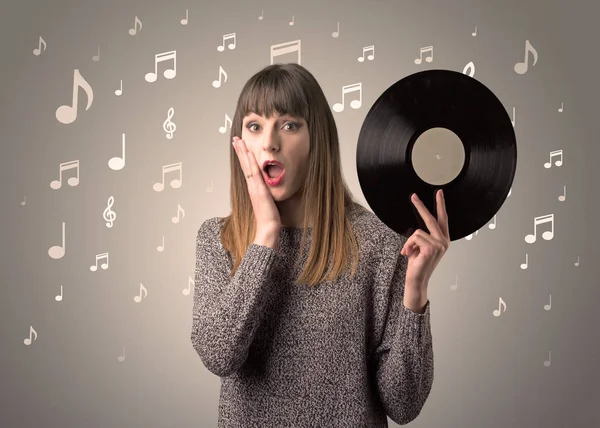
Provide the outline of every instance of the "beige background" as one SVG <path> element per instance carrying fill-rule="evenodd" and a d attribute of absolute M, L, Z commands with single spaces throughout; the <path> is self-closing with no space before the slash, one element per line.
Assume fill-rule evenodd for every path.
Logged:
<path fill-rule="evenodd" d="M 205 369 L 190 343 L 192 296 L 183 294 L 193 274 L 196 232 L 204 219 L 229 213 L 229 132 L 220 134 L 226 113 L 231 117 L 242 85 L 253 73 L 270 63 L 270 45 L 301 39 L 302 64 L 319 80 L 331 105 L 341 101 L 341 86 L 363 82 L 363 107 L 334 113 L 339 128 L 344 174 L 355 195 L 364 203 L 355 168 L 356 138 L 369 107 L 390 84 L 416 71 L 438 68 L 460 71 L 473 60 L 476 78 L 495 92 L 510 115 L 515 106 L 519 162 L 511 194 L 497 215 L 497 228 L 483 227 L 472 239 L 455 240 L 429 284 L 436 369 L 432 393 L 414 427 L 590 427 L 598 423 L 600 269 L 598 243 L 598 56 L 597 7 L 586 1 L 251 1 L 19 1 L 4 1 L 0 7 L 1 252 L 0 263 L 0 425 L 8 427 L 216 427 L 219 379 Z M 80 88 L 78 116 L 71 125 L 58 122 L 56 108 L 72 101 L 74 68 L 93 87 L 93 104 L 86 112 L 87 94 Z M 160 74 L 155 83 L 143 79 L 154 67 L 154 54 L 177 51 L 177 76 L 169 81 Z M 161 179 L 161 166 L 182 161 L 183 181 L 181 188 L 154 192 L 152 185 Z M 554 239 L 527 244 L 523 237 L 533 232 L 534 217 L 554 213 Z M 61 162 L 80 160 L 80 184 L 51 189 Z M 539 61 L 524 74 L 516 74 L 514 64 L 524 60 L 526 39 L 537 49 Z M 109 169 L 108 160 L 121 153 L 122 135 L 126 135 L 126 167 L 120 171 Z M 47 249 L 61 243 L 61 223 L 66 222 L 66 256 L 50 259 Z M 434 61 L 415 65 L 420 47 L 434 45 Z M 96 254 L 109 252 L 109 268 L 92 272 Z M 224 35 L 236 32 L 236 49 L 217 51 Z M 563 165 L 544 168 L 551 151 L 563 150 Z M 172 106 L 176 131 L 168 140 L 163 125 Z M 112 195 L 115 226 L 108 228 L 103 214 Z M 375 45 L 374 61 L 357 62 L 364 46 Z M 219 89 L 212 86 L 221 66 L 229 76 Z M 186 213 L 180 223 L 172 223 L 179 203 Z M 47 45 L 40 56 L 32 54 L 42 36 Z M 30 346 L 24 344 L 32 326 L 38 335 Z M 130 36 L 137 15 L 144 27 Z M 136 304 L 141 283 L 148 294 Z M 507 309 L 496 318 L 500 297 Z M 180 24 L 189 9 L 189 24 Z M 332 37 L 339 21 L 340 37 Z M 123 94 L 114 95 L 123 80 Z M 558 201 L 565 185 L 566 200 Z M 165 250 L 157 251 L 164 235 Z M 55 300 L 63 286 L 63 300 Z M 527 254 L 529 267 L 521 270 Z"/>

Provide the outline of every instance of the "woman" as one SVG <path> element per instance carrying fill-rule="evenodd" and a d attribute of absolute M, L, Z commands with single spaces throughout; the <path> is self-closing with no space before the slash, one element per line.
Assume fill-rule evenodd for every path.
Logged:
<path fill-rule="evenodd" d="M 419 230 L 407 239 L 391 230 L 367 209 L 354 202 L 342 176 L 338 135 L 335 122 L 323 91 L 311 73 L 298 64 L 276 64 L 265 67 L 249 79 L 239 97 L 231 131 L 231 215 L 224 218 L 214 217 L 204 222 L 198 231 L 193 313 L 192 342 L 204 365 L 221 379 L 218 427 L 371 427 L 388 427 L 386 415 L 399 424 L 406 424 L 419 416 L 433 383 L 433 354 L 427 286 L 430 276 L 450 243 L 443 199 L 438 191 L 438 223 L 419 200 L 412 198 L 432 234 Z"/>

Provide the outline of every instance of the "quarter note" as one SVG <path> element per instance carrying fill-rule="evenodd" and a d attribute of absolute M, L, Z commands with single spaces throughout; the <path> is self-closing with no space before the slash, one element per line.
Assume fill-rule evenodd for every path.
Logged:
<path fill-rule="evenodd" d="M 342 103 L 337 103 L 333 105 L 333 110 L 337 112 L 341 112 L 344 110 L 345 102 L 345 94 L 358 91 L 359 100 L 352 100 L 350 104 L 350 108 L 356 109 L 360 108 L 362 104 L 362 83 L 360 82 L 355 84 L 346 85 L 342 87 Z"/>
<path fill-rule="evenodd" d="M 293 20 L 288 23 L 290 24 L 288 25 L 293 26 L 295 22 L 295 18 L 293 15 L 292 19 Z"/>
<path fill-rule="evenodd" d="M 125 346 L 123 346 L 123 355 L 118 356 L 117 359 L 119 362 L 123 362 L 125 359 Z"/>
<path fill-rule="evenodd" d="M 561 202 L 566 200 L 566 186 L 563 186 L 563 194 L 558 196 L 558 200 L 561 201 Z"/>
<path fill-rule="evenodd" d="M 551 161 L 552 162 L 552 157 L 560 157 L 560 159 L 556 161 L 555 162 L 555 166 L 559 166 L 558 167 L 562 166 L 563 162 L 563 150 L 561 149 L 556 151 L 552 151 L 549 153 L 550 159 L 549 157 L 549 162 L 544 163 L 544 167 L 547 169 L 552 167 Z"/>
<path fill-rule="evenodd" d="M 191 276 L 189 276 L 188 283 L 188 287 L 183 289 L 182 292 L 185 295 L 190 295 L 191 291 L 192 286 L 193 288 L 194 282 Z"/>
<path fill-rule="evenodd" d="M 120 88 L 116 90 L 115 91 L 115 95 L 118 96 L 122 95 L 123 90 L 122 87 L 122 80 L 120 80 Z"/>
<path fill-rule="evenodd" d="M 122 137 L 122 157 L 113 157 L 108 161 L 108 165 L 110 169 L 117 171 L 123 169 L 125 165 L 125 135 L 123 132 Z"/>
<path fill-rule="evenodd" d="M 530 243 L 530 244 L 536 242 L 537 230 L 537 226 L 541 224 L 550 223 L 551 229 L 550 231 L 546 231 L 542 233 L 542 238 L 545 240 L 549 240 L 553 239 L 554 233 L 554 214 L 548 214 L 550 215 L 545 215 L 534 218 L 534 233 L 530 234 L 525 237 L 525 242 Z"/>
<path fill-rule="evenodd" d="M 504 311 L 506 311 L 506 304 L 500 296 L 499 299 L 499 307 L 498 309 L 493 311 L 493 315 L 497 317 L 501 315 L 502 311 L 501 310 L 502 304 L 504 307 Z"/>
<path fill-rule="evenodd" d="M 135 16 L 134 23 L 134 28 L 133 28 L 129 30 L 129 34 L 133 36 L 133 35 L 137 34 L 137 26 L 139 23 L 139 30 L 143 29 L 142 28 L 142 23 L 137 16 Z"/>
<path fill-rule="evenodd" d="M 426 62 L 431 63 L 433 60 L 433 46 L 427 46 L 425 47 L 421 47 L 420 50 L 420 57 L 415 59 L 414 62 L 416 64 L 421 64 L 423 59 L 423 53 L 429 53 L 429 55 L 425 59 Z"/>
<path fill-rule="evenodd" d="M 61 289 L 60 294 L 55 296 L 55 300 L 60 302 L 61 301 L 63 300 L 63 287 L 61 284 L 60 289 Z"/>
<path fill-rule="evenodd" d="M 544 305 L 544 309 L 547 311 L 551 310 L 552 301 L 551 300 L 551 293 L 549 296 L 549 304 Z"/>
<path fill-rule="evenodd" d="M 270 46 L 270 62 L 272 66 L 275 57 L 290 53 L 297 52 L 297 63 L 301 66 L 301 40 L 294 40 L 296 41 L 282 43 L 273 45 Z"/>
<path fill-rule="evenodd" d="M 544 366 L 549 367 L 551 364 L 551 351 L 549 351 L 549 356 L 548 360 L 544 361 Z"/>
<path fill-rule="evenodd" d="M 492 223 L 489 224 L 488 227 L 493 230 L 496 228 L 496 216 L 498 215 L 494 215 L 492 222 Z"/>
<path fill-rule="evenodd" d="M 223 52 L 225 49 L 225 41 L 231 39 L 234 41 L 227 46 L 230 50 L 234 50 L 236 46 L 236 33 L 234 32 L 235 33 L 231 33 L 223 35 L 223 45 L 218 46 L 217 49 L 219 52 Z"/>
<path fill-rule="evenodd" d="M 62 188 L 62 178 L 63 172 L 71 169 L 75 169 L 76 175 L 75 177 L 69 177 L 67 180 L 67 184 L 72 187 L 79 185 L 79 160 L 73 160 L 75 161 L 70 161 L 59 164 L 59 180 L 54 180 L 50 183 L 50 187 L 55 190 Z"/>
<path fill-rule="evenodd" d="M 58 121 L 64 124 L 69 124 L 75 121 L 77 117 L 78 97 L 78 88 L 81 87 L 85 92 L 87 96 L 87 104 L 85 111 L 89 110 L 93 101 L 93 90 L 89 83 L 83 78 L 78 69 L 74 69 L 73 85 L 72 104 L 71 106 L 65 105 L 60 106 L 56 111 L 56 117 Z"/>
<path fill-rule="evenodd" d="M 164 234 L 162 237 L 162 244 L 158 246 L 157 247 L 157 251 L 159 252 L 163 252 L 165 248 L 164 239 Z"/>
<path fill-rule="evenodd" d="M 186 17 L 180 20 L 182 26 L 183 24 L 184 26 L 188 24 L 189 15 L 189 11 L 190 10 L 186 9 Z"/>
<path fill-rule="evenodd" d="M 36 330 L 31 326 L 30 327 L 29 338 L 25 338 L 24 340 L 24 344 L 28 346 L 30 346 L 33 340 L 37 340 L 38 335 Z M 35 336 L 32 341 L 32 335 L 34 335 Z"/>
<path fill-rule="evenodd" d="M 37 56 L 38 56 L 42 53 L 41 47 L 43 43 L 44 47 L 43 51 L 45 51 L 47 46 L 47 45 L 44 39 L 40 36 L 39 39 L 39 46 L 33 50 L 33 54 Z"/>
<path fill-rule="evenodd" d="M 369 60 L 373 60 L 374 58 L 374 45 L 369 45 L 371 46 L 367 46 L 363 47 L 363 49 L 362 56 L 357 58 L 358 62 L 364 62 L 365 57 L 365 53 L 368 51 L 371 51 L 371 54 L 367 56 L 368 61 Z"/>
<path fill-rule="evenodd" d="M 21 205 L 24 206 L 26 205 L 26 194 L 24 197 L 24 201 L 21 202 Z"/>
<path fill-rule="evenodd" d="M 140 284 L 140 295 L 134 297 L 134 302 L 139 303 L 141 302 L 143 298 L 147 297 L 148 292 L 145 286 L 141 283 Z M 144 292 L 145 294 L 142 298 L 142 294 Z"/>
<path fill-rule="evenodd" d="M 474 38 L 477 34 L 477 27 L 476 25 L 473 33 L 472 31 L 472 35 Z"/>
<path fill-rule="evenodd" d="M 65 231 L 65 222 L 62 222 L 62 243 L 61 245 L 53 246 L 49 248 L 48 253 L 50 257 L 54 259 L 58 259 L 62 258 L 65 254 L 66 250 Z"/>
<path fill-rule="evenodd" d="M 520 267 L 522 270 L 526 270 L 528 267 L 528 254 L 526 253 L 525 263 L 522 263 L 520 266 Z"/>
<path fill-rule="evenodd" d="M 258 18 L 259 20 L 263 20 L 264 16 L 264 10 L 261 10 L 261 14 Z"/>
<path fill-rule="evenodd" d="M 458 277 L 456 274 L 455 283 L 450 285 L 450 289 L 452 290 L 456 290 L 458 287 Z"/>
<path fill-rule="evenodd" d="M 172 222 L 176 224 L 180 222 L 180 213 L 182 214 L 182 218 L 186 217 L 185 216 L 185 212 L 181 206 L 182 205 L 178 204 L 177 211 L 177 217 L 172 217 Z"/>
<path fill-rule="evenodd" d="M 153 189 L 157 192 L 164 190 L 164 186 L 165 174 L 172 172 L 179 172 L 179 178 L 175 179 L 170 182 L 171 187 L 177 189 L 181 187 L 182 183 L 182 162 L 178 162 L 176 163 L 162 166 L 162 182 L 153 184 Z"/>
<path fill-rule="evenodd" d="M 93 58 L 92 58 L 94 62 L 95 62 L 99 61 L 100 57 L 99 45 L 98 48 L 97 55 L 93 56 Z"/>
<path fill-rule="evenodd" d="M 105 260 L 105 263 L 103 263 L 99 266 L 104 270 L 106 270 L 109 266 L 109 254 L 107 253 L 100 253 L 102 254 L 97 254 L 95 257 L 95 265 L 90 266 L 90 270 L 94 272 L 97 271 L 98 267 L 98 261 L 101 260 Z"/>
<path fill-rule="evenodd" d="M 156 81 L 157 79 L 158 63 L 170 60 L 173 60 L 173 68 L 167 68 L 163 74 L 166 79 L 173 79 L 176 75 L 176 51 L 175 50 L 171 51 L 165 52 L 155 55 L 155 68 L 154 72 L 147 73 L 145 76 L 145 80 L 151 83 Z"/>
<path fill-rule="evenodd" d="M 212 83 L 213 87 L 218 88 L 221 86 L 221 76 L 223 75 L 225 78 L 224 82 L 226 82 L 228 77 L 226 72 L 225 71 L 222 67 L 223 66 L 219 66 L 219 80 L 214 80 Z"/>
<path fill-rule="evenodd" d="M 564 107 L 563 102 L 561 102 L 561 106 L 558 110 L 558 112 L 561 112 L 562 114 Z"/>
<path fill-rule="evenodd" d="M 337 22 L 337 31 L 333 32 L 332 33 L 332 37 L 336 38 L 339 37 L 339 22 Z"/>
<path fill-rule="evenodd" d="M 577 258 L 577 262 L 574 263 L 574 266 L 578 267 L 580 263 L 579 256 Z"/>
<path fill-rule="evenodd" d="M 515 72 L 519 74 L 525 74 L 528 69 L 528 57 L 530 51 L 533 55 L 534 59 L 533 60 L 533 67 L 537 62 L 538 58 L 538 54 L 534 47 L 530 44 L 529 40 L 526 40 L 525 45 L 525 58 L 523 62 L 517 62 L 514 67 Z"/>

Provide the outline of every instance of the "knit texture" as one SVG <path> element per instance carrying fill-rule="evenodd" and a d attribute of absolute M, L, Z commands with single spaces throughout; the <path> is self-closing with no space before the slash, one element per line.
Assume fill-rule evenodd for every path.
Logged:
<path fill-rule="evenodd" d="M 314 287 L 292 284 L 306 262 L 306 251 L 298 268 L 293 268 L 302 235 L 302 228 L 281 227 L 277 248 L 253 244 L 249 246 L 233 278 L 228 278 L 234 264 L 219 239 L 223 218 L 214 217 L 204 221 L 197 234 L 195 281 L 191 341 L 205 367 L 221 379 L 217 428 L 363 428 L 388 427 L 387 417 L 401 425 L 407 424 L 419 415 L 431 390 L 434 370 L 429 300 L 422 315 L 414 312 L 403 305 L 404 282 L 408 258 L 399 253 L 407 239 L 389 228 L 371 212 L 356 202 L 347 207 L 359 244 L 359 266 L 354 279 L 345 274 L 335 281 L 325 281 Z M 310 245 L 312 232 L 309 228 L 307 238 Z"/>

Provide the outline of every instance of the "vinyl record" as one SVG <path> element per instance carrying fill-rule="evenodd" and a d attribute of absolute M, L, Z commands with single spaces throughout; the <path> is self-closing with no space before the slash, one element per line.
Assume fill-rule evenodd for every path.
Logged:
<path fill-rule="evenodd" d="M 516 138 L 511 120 L 505 108 L 492 91 L 476 79 L 459 72 L 437 69 L 415 73 L 396 82 L 379 97 L 367 114 L 360 131 L 356 155 L 357 174 L 361 188 L 370 207 L 380 220 L 397 233 L 408 237 L 418 228 L 431 233 L 411 200 L 411 194 L 416 193 L 433 216 L 437 219 L 435 191 L 443 188 L 451 241 L 455 241 L 476 232 L 491 220 L 501 207 L 509 193 L 515 175 L 517 156 Z"/>

